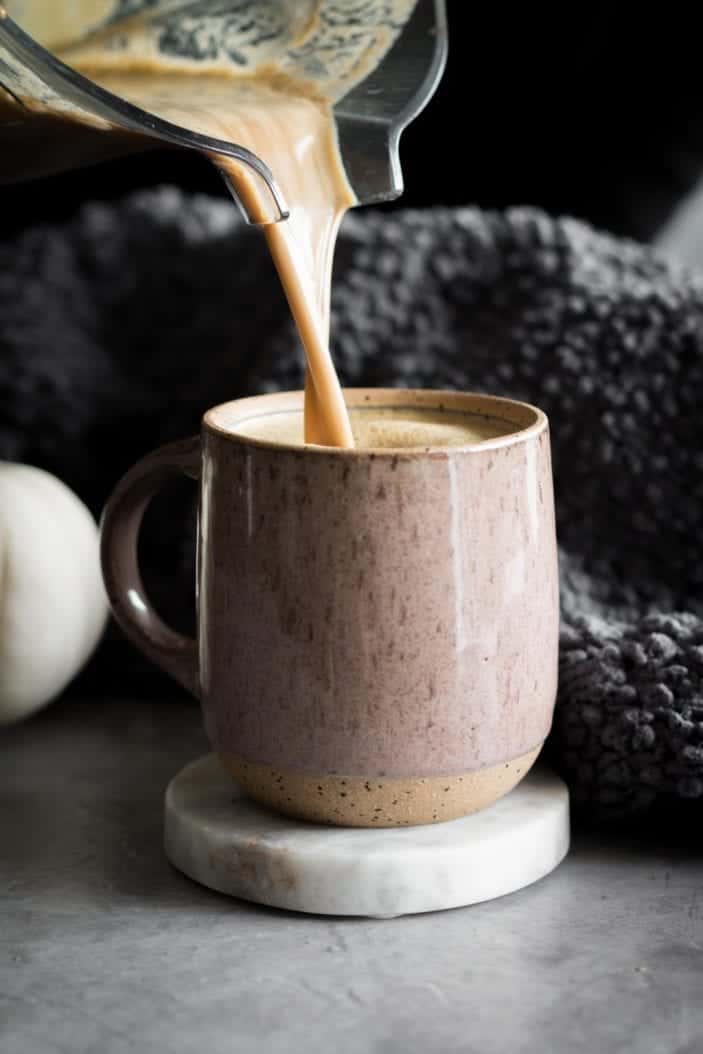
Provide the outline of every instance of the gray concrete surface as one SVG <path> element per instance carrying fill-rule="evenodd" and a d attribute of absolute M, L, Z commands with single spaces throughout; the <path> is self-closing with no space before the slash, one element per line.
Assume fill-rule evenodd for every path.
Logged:
<path fill-rule="evenodd" d="M 700 854 L 657 839 L 576 836 L 571 856 L 552 877 L 502 900 L 455 911 L 383 921 L 301 916 L 233 901 L 195 885 L 170 867 L 161 849 L 161 796 L 169 776 L 206 748 L 196 709 L 186 704 L 68 703 L 0 735 L 0 1050 L 5 1054 L 164 1052 L 171 1054 L 415 1054 L 696 1054 L 703 1050 L 703 867 Z"/>

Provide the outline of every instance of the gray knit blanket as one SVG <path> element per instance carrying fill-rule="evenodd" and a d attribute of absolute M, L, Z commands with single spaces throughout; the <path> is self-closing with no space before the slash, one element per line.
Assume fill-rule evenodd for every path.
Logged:
<path fill-rule="evenodd" d="M 670 266 L 645 247 L 612 238 L 571 219 L 553 219 L 527 208 L 498 214 L 469 209 L 384 214 L 359 211 L 346 219 L 338 247 L 333 303 L 333 353 L 344 384 L 470 388 L 522 398 L 542 406 L 551 420 L 561 564 L 562 625 L 559 696 L 549 751 L 572 788 L 574 803 L 598 817 L 641 814 L 660 803 L 703 797 L 703 279 Z M 64 228 L 35 228 L 0 246 L 0 457 L 39 463 L 68 481 L 97 512 L 111 486 L 132 461 L 160 442 L 196 431 L 202 410 L 229 397 L 302 385 L 303 359 L 260 232 L 246 228 L 229 202 L 187 197 L 166 189 L 134 196 L 118 206 L 88 205 Z M 153 509 L 155 543 L 144 542 L 153 591 L 175 618 L 192 576 L 192 546 L 176 494 Z M 114 691 L 124 687 L 127 653 L 113 633 L 96 662 Z M 128 652 L 142 684 L 163 691 L 164 681 L 149 682 L 142 660 Z"/>

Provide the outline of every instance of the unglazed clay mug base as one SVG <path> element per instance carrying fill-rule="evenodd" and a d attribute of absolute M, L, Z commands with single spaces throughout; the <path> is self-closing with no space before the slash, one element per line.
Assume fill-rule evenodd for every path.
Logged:
<path fill-rule="evenodd" d="M 548 422 L 542 412 L 524 403 L 469 393 L 371 389 L 344 391 L 351 411 L 398 407 L 459 412 L 501 420 L 505 434 L 464 446 L 349 449 L 273 443 L 237 433 L 251 419 L 303 411 L 303 393 L 282 393 L 239 400 L 211 409 L 204 417 L 201 437 L 172 444 L 146 457 L 122 479 L 105 509 L 102 527 L 103 573 L 115 617 L 138 646 L 201 699 L 207 736 L 228 772 L 252 798 L 280 812 L 316 822 L 369 827 L 433 823 L 486 808 L 514 787 L 532 766 L 551 725 L 557 682 L 558 580 Z M 152 609 L 141 585 L 136 554 L 139 525 L 150 498 L 170 477 L 183 473 L 201 480 L 198 550 L 198 641 L 170 630 Z"/>

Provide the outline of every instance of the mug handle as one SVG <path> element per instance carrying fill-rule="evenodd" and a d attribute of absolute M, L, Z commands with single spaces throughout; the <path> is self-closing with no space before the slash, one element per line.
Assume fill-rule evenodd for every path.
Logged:
<path fill-rule="evenodd" d="M 172 478 L 185 475 L 196 480 L 200 478 L 201 464 L 201 450 L 199 436 L 166 444 L 147 455 L 133 466 L 119 482 L 109 498 L 101 518 L 101 561 L 103 578 L 113 615 L 125 633 L 138 648 L 194 695 L 199 696 L 198 648 L 196 640 L 176 632 L 165 624 L 151 605 L 145 594 L 138 563 L 138 536 L 145 511 L 153 496 Z"/>

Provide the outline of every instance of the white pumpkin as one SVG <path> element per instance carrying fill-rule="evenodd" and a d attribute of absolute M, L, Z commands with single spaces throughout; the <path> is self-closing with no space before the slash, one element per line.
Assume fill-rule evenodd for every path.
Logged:
<path fill-rule="evenodd" d="M 67 486 L 46 471 L 25 465 L 0 462 L 0 724 L 11 723 L 37 710 L 57 696 L 83 666 L 97 644 L 104 629 L 108 609 L 100 569 L 98 528 L 89 510 Z"/>

